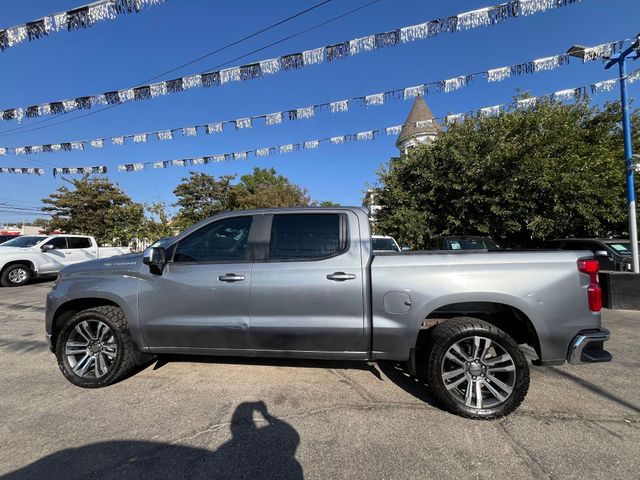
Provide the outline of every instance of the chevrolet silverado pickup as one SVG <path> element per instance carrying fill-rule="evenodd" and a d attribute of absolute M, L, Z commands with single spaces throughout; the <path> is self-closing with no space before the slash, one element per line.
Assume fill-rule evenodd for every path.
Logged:
<path fill-rule="evenodd" d="M 209 218 L 172 238 L 156 243 L 143 254 L 81 263 L 62 269 L 46 302 L 46 334 L 61 371 L 70 382 L 81 387 L 104 387 L 122 379 L 139 363 L 148 361 L 158 354 L 193 354 L 405 362 L 410 373 L 423 381 L 447 410 L 472 418 L 497 418 L 517 409 L 529 387 L 529 365 L 520 345 L 529 345 L 535 351 L 537 364 L 589 363 L 611 361 L 611 356 L 603 347 L 610 333 L 601 327 L 601 295 L 598 279 L 598 264 L 589 252 L 557 251 L 434 251 L 373 254 L 367 211 L 361 208 L 318 208 L 272 209 L 225 213 Z"/>
<path fill-rule="evenodd" d="M 66 266 L 76 263 L 99 258 L 104 258 L 129 253 L 128 248 L 118 247 L 98 247 L 95 238 L 90 236 L 72 235 L 35 235 L 19 236 L 0 245 L 0 284 L 5 287 L 14 287 L 24 285 L 35 277 L 55 274 Z"/>

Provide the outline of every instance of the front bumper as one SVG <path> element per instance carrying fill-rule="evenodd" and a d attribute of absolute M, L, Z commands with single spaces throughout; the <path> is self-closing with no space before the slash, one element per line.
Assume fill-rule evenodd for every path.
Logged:
<path fill-rule="evenodd" d="M 608 340 L 610 335 L 608 330 L 600 328 L 593 330 L 585 330 L 580 332 L 575 336 L 570 345 L 567 360 L 570 364 L 595 363 L 608 362 L 612 360 L 612 355 L 604 349 L 604 342 Z"/>

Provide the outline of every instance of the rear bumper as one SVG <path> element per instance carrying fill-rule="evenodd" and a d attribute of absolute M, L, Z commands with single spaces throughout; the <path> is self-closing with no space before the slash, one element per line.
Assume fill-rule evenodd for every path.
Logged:
<path fill-rule="evenodd" d="M 608 330 L 600 328 L 600 329 L 581 331 L 575 336 L 570 345 L 567 357 L 567 361 L 571 364 L 592 363 L 608 362 L 612 360 L 612 355 L 604 349 L 604 342 L 608 340 L 610 335 Z"/>

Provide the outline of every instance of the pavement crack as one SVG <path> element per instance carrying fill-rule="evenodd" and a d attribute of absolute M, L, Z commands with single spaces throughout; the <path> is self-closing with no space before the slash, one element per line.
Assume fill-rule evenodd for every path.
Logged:
<path fill-rule="evenodd" d="M 359 383 L 348 376 L 344 373 L 336 369 L 328 369 L 328 371 L 340 379 L 341 382 L 346 384 L 350 386 L 360 397 L 368 403 L 371 404 L 375 403 L 376 401 L 367 391 L 364 387 L 362 387 Z"/>
<path fill-rule="evenodd" d="M 547 471 L 533 453 L 525 446 L 519 442 L 517 438 L 510 433 L 506 426 L 507 418 L 498 421 L 498 426 L 504 433 L 506 437 L 516 452 L 516 454 L 522 458 L 525 462 L 533 471 L 535 478 L 544 478 L 552 480 L 554 479 L 553 475 Z"/>

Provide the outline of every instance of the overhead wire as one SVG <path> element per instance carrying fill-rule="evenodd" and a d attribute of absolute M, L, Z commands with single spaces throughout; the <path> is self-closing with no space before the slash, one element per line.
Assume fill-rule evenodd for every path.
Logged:
<path fill-rule="evenodd" d="M 281 39 L 217 65 L 206 71 L 210 71 L 225 66 L 231 63 L 245 58 L 259 52 L 304 34 L 338 20 L 346 17 L 366 8 L 383 1 L 384 0 L 372 0 L 362 5 L 303 30 L 287 36 Z M 41 126 L 36 125 L 48 122 L 60 117 L 60 115 L 52 117 L 35 122 L 29 127 L 19 126 L 0 133 L 0 137 L 9 136 L 18 133 L 18 134 L 31 132 L 70 122 L 96 114 L 130 102 L 122 102 L 117 104 L 111 105 L 67 119 Z M 137 86 L 147 82 L 140 82 Z M 67 115 L 70 113 L 65 113 L 61 115 Z"/>

